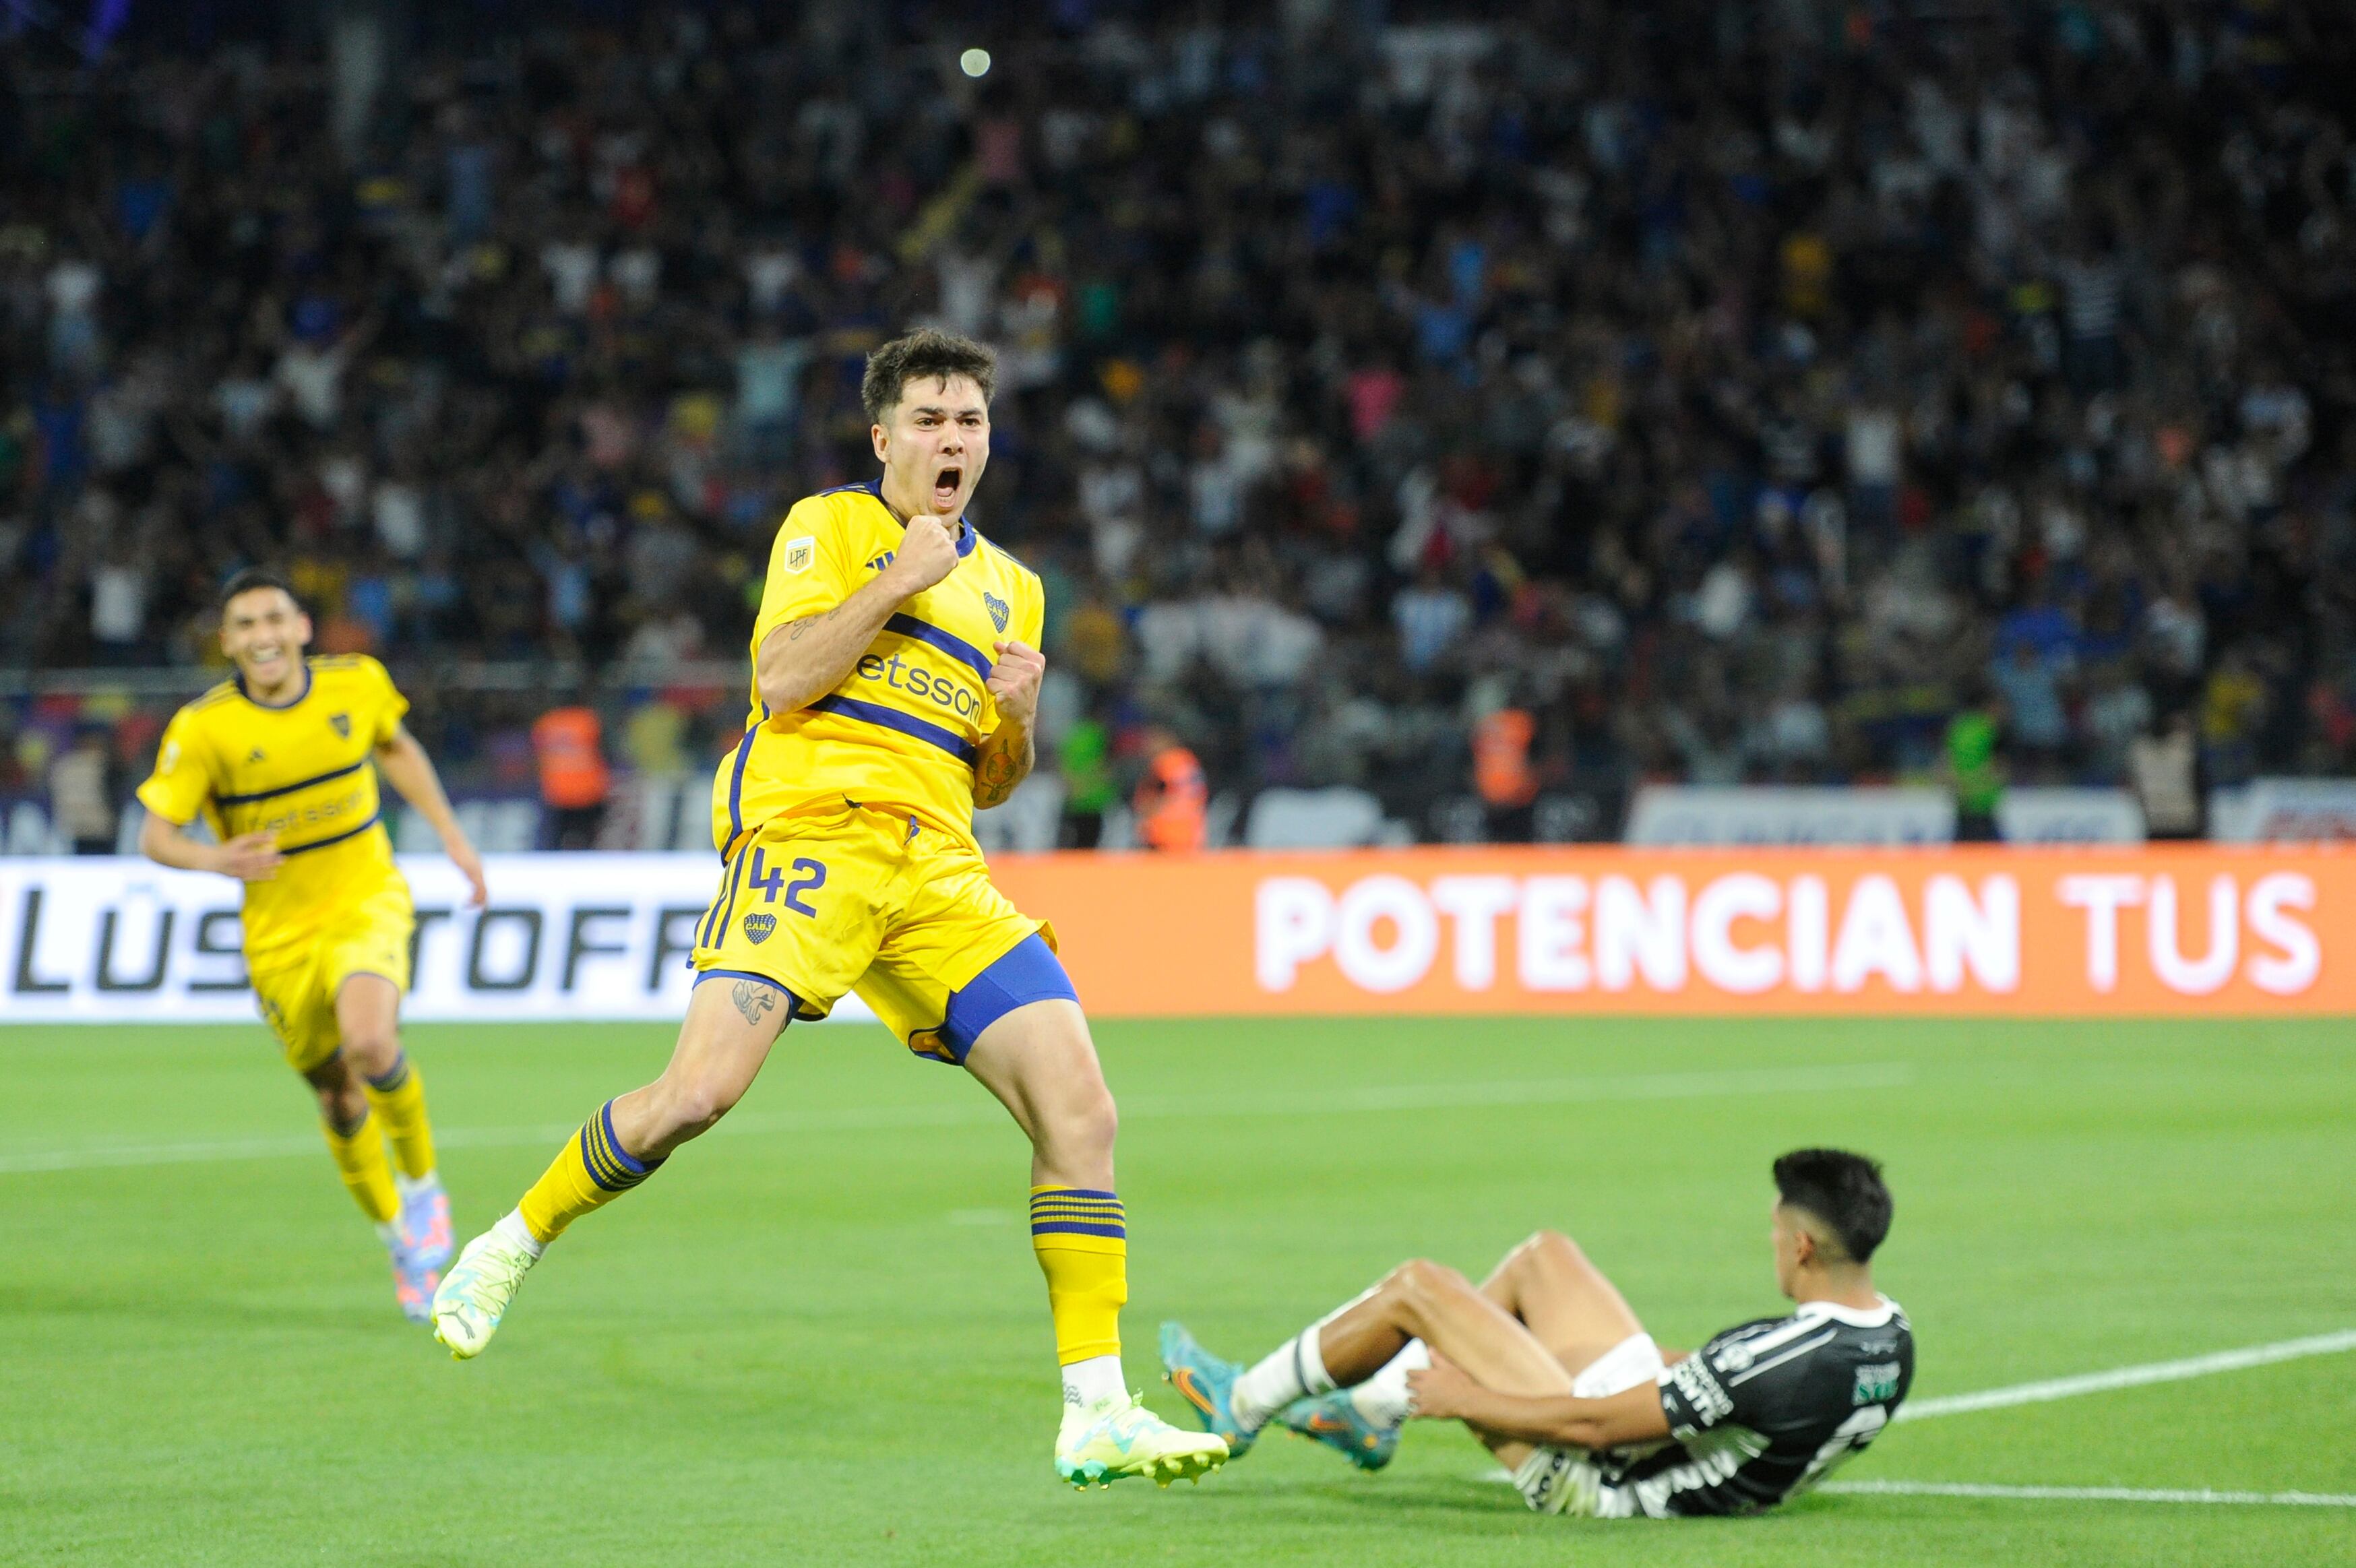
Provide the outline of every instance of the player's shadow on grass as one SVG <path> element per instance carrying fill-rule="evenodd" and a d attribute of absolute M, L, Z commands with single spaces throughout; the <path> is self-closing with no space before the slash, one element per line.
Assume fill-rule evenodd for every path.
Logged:
<path fill-rule="evenodd" d="M 1350 1506 L 1406 1514 L 1437 1512 L 1482 1516 L 1509 1527 L 1533 1519 L 1512 1488 L 1500 1484 L 1471 1478 L 1426 1477 L 1328 1482 L 1302 1488 L 1306 1494 Z"/>
<path fill-rule="evenodd" d="M 1499 1482 L 1468 1477 L 1427 1477 L 1410 1479 L 1324 1483 L 1303 1488 L 1305 1494 L 1347 1505 L 1406 1515 L 1423 1513 L 1482 1516 L 1497 1525 L 1502 1532 L 1510 1533 L 1540 1518 L 1526 1509 L 1513 1488 Z M 1849 1511 L 1855 1501 L 1809 1492 L 1775 1509 L 1767 1517 L 1786 1518 Z M 1640 1528 L 1663 1522 L 1658 1520 L 1547 1520 L 1550 1527 L 1613 1529 Z M 1696 1522 L 1718 1521 L 1673 1521 L 1687 1529 Z"/>

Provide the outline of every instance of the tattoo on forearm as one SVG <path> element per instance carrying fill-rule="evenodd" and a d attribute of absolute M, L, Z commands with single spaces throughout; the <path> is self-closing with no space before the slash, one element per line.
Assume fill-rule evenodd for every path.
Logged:
<path fill-rule="evenodd" d="M 1031 771 L 1033 764 L 1033 742 L 1026 730 L 1014 744 L 995 737 L 992 744 L 986 747 L 976 763 L 975 804 L 978 808 L 986 809 L 1004 803 Z"/>
<path fill-rule="evenodd" d="M 805 634 L 814 629 L 822 623 L 830 622 L 841 614 L 845 606 L 840 604 L 822 615 L 812 615 L 789 624 L 787 629 L 788 641 L 799 640 Z"/>
<path fill-rule="evenodd" d="M 766 1015 L 776 1007 L 777 994 L 774 987 L 748 980 L 738 980 L 733 987 L 732 1001 L 749 1024 L 758 1026 Z"/>

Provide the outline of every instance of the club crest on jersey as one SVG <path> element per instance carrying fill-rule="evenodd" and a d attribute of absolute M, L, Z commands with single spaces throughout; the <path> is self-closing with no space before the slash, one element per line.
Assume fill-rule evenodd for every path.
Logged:
<path fill-rule="evenodd" d="M 984 603 L 996 628 L 1002 633 L 1007 629 L 1011 613 L 1009 604 L 986 592 L 983 595 Z"/>
<path fill-rule="evenodd" d="M 348 715 L 345 713 L 337 713 L 330 716 L 329 723 L 338 737 L 348 739 L 350 732 L 350 722 Z"/>
<path fill-rule="evenodd" d="M 809 570 L 815 558 L 815 536 L 806 536 L 787 542 L 783 549 L 782 560 L 783 570 L 789 573 L 798 574 Z"/>
<path fill-rule="evenodd" d="M 756 945 L 766 941 L 773 933 L 776 925 L 776 917 L 773 914 L 756 912 L 746 915 L 741 923 L 745 936 Z"/>

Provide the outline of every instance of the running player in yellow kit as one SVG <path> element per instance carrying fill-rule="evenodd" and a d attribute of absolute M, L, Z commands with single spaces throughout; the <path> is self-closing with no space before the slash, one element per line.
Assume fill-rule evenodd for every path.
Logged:
<path fill-rule="evenodd" d="M 249 570 L 233 576 L 221 593 L 221 644 L 239 674 L 180 709 L 165 731 L 153 775 L 136 792 L 147 812 L 140 849 L 165 866 L 224 873 L 244 882 L 243 949 L 259 1006 L 293 1066 L 317 1092 L 329 1149 L 347 1186 L 391 1252 L 402 1311 L 422 1323 L 452 1247 L 448 1203 L 438 1180 L 422 1083 L 401 1047 L 397 1009 L 409 978 L 412 914 L 409 889 L 396 868 L 380 810 L 379 773 L 430 821 L 480 904 L 486 894 L 480 859 L 454 817 L 430 759 L 400 723 L 408 705 L 378 661 L 362 656 L 303 657 L 312 627 L 285 580 L 268 571 Z M 202 843 L 185 830 L 201 815 L 218 841 Z M 389 1137 L 400 1168 L 397 1177 L 385 1157 Z"/>
<path fill-rule="evenodd" d="M 1053 928 L 1020 913 L 992 885 L 970 829 L 973 809 L 1004 801 L 1032 768 L 1044 605 L 1039 579 L 974 530 L 963 513 L 988 461 L 993 356 L 968 339 L 924 330 L 880 347 L 868 361 L 862 390 L 882 479 L 799 501 L 776 535 L 753 639 L 754 683 L 746 733 L 714 777 L 714 836 L 725 869 L 698 934 L 696 984 L 671 1062 L 655 1083 L 606 1103 L 563 1147 L 516 1211 L 466 1245 L 434 1305 L 437 1336 L 464 1360 L 485 1349 L 527 1271 L 570 1222 L 640 1183 L 680 1145 L 712 1127 L 744 1094 L 789 1019 L 819 1019 L 854 989 L 917 1055 L 963 1067 L 1000 1098 L 1032 1141 L 1032 1241 L 1047 1285 L 1065 1390 L 1055 1465 L 1073 1483 L 1200 1476 L 1227 1456 L 1222 1439 L 1170 1426 L 1131 1397 L 1119 1364 L 1118 1313 L 1126 1297 L 1124 1211 L 1113 1189 L 1114 1110 L 1076 996 L 1054 951 Z"/>

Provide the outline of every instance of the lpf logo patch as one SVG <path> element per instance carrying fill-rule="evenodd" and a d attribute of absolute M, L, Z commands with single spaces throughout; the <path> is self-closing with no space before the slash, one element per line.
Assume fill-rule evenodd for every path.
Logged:
<path fill-rule="evenodd" d="M 338 737 L 348 739 L 350 732 L 350 720 L 347 713 L 336 713 L 330 717 L 329 723 Z"/>
<path fill-rule="evenodd" d="M 798 574 L 807 571 L 813 562 L 815 555 L 815 536 L 806 536 L 787 542 L 783 548 L 782 558 L 783 570 L 789 573 Z"/>
<path fill-rule="evenodd" d="M 1008 626 L 1011 613 L 1009 604 L 991 594 L 985 592 L 982 599 L 996 628 L 1001 632 L 1004 632 Z"/>
<path fill-rule="evenodd" d="M 766 941 L 773 933 L 776 925 L 776 916 L 765 912 L 754 912 L 746 915 L 741 923 L 743 931 L 748 939 L 756 945 Z"/>

